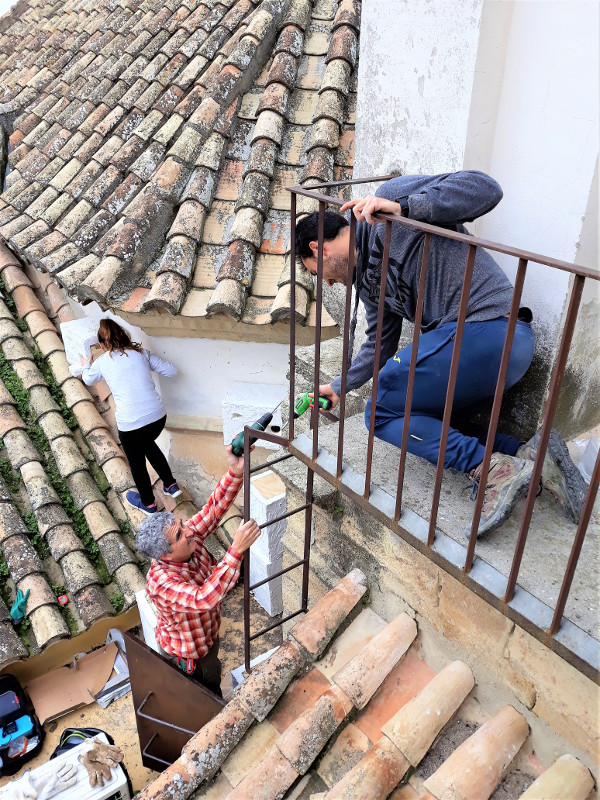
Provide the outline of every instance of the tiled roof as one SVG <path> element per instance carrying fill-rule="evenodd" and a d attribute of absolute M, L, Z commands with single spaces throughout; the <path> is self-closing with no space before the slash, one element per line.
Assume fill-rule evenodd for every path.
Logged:
<path fill-rule="evenodd" d="M 285 186 L 351 178 L 360 0 L 166 0 L 103 0 L 93 3 L 23 1 L 14 16 L 0 19 L 0 121 L 12 131 L 7 186 L 0 198 L 0 234 L 23 260 L 52 275 L 74 298 L 133 312 L 161 309 L 192 318 L 223 314 L 250 324 L 273 323 L 290 314 L 289 233 L 290 196 Z M 296 315 L 299 322 L 310 321 L 313 285 L 310 275 L 302 268 L 297 276 Z M 300 200 L 299 214 L 311 207 Z"/>
<path fill-rule="evenodd" d="M 135 605 L 135 593 L 144 587 L 143 562 L 136 553 L 132 532 L 141 519 L 133 509 L 125 516 L 123 498 L 133 482 L 126 459 L 88 389 L 70 373 L 61 339 L 49 315 L 56 313 L 62 321 L 73 317 L 61 291 L 36 294 L 31 281 L 5 246 L 0 246 L 0 276 L 5 293 L 0 300 L 0 668 L 91 627 L 96 622 Z M 29 592 L 25 622 L 14 629 L 8 613 L 18 589 Z M 176 512 L 184 517 L 193 514 L 195 509 L 184 496 L 178 499 Z M 64 609 L 59 606 L 56 595 L 66 593 L 71 601 Z M 45 308 L 38 297 L 55 304 L 54 310 Z"/>
<path fill-rule="evenodd" d="M 509 705 L 488 716 L 471 697 L 471 715 L 479 714 L 478 722 L 462 723 L 459 716 L 475 682 L 470 668 L 461 661 L 451 661 L 438 674 L 419 656 L 413 643 L 417 632 L 415 621 L 404 612 L 387 624 L 370 609 L 358 606 L 366 590 L 365 576 L 356 569 L 321 599 L 290 632 L 287 641 L 243 682 L 224 709 L 186 744 L 179 759 L 141 792 L 138 800 L 304 800 L 483 800 L 487 800 L 502 781 L 511 781 L 511 798 L 516 788 L 525 800 L 585 800 L 595 783 L 586 767 L 570 755 L 563 756 L 537 779 L 514 766 L 530 730 L 524 717 Z M 447 725 L 456 727 L 449 740 L 460 744 L 449 754 L 440 747 Z"/>

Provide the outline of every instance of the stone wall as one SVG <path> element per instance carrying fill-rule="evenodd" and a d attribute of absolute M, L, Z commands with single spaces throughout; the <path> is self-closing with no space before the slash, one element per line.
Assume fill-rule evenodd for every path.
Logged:
<path fill-rule="evenodd" d="M 568 750 L 577 754 L 598 778 L 598 712 L 600 708 L 600 691 L 598 686 L 475 594 L 316 476 L 309 600 L 311 605 L 353 567 L 359 567 L 368 576 L 372 609 L 388 621 L 404 610 L 417 620 L 421 646 L 429 663 L 440 669 L 451 658 L 464 659 L 474 671 L 479 694 L 492 708 L 509 702 L 525 715 L 531 728 L 534 751 L 546 765 Z M 288 510 L 303 504 L 306 468 L 291 459 L 280 472 L 288 488 Z M 284 567 L 303 557 L 304 514 L 290 517 L 284 541 Z M 301 570 L 293 570 L 283 578 L 284 615 L 299 608 Z"/>

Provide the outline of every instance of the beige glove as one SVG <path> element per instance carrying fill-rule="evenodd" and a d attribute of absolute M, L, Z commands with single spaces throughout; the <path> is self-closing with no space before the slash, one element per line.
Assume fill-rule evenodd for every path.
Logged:
<path fill-rule="evenodd" d="M 117 766 L 123 759 L 123 753 L 118 747 L 104 743 L 94 738 L 85 743 L 81 747 L 81 753 L 79 756 L 79 760 L 87 771 L 90 785 L 93 788 L 97 786 L 103 787 L 105 782 L 111 781 L 111 769 Z"/>

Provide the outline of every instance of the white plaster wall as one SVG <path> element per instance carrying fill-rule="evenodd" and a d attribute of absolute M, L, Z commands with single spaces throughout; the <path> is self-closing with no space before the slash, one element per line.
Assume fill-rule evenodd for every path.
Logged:
<path fill-rule="evenodd" d="M 446 0 L 442 2 L 427 0 L 364 0 L 362 9 L 355 154 L 355 176 L 382 175 L 396 169 L 404 173 L 433 173 L 457 170 L 462 168 L 478 42 L 482 0 Z"/>
<path fill-rule="evenodd" d="M 404 173 L 437 173 L 465 168 L 489 171 L 503 186 L 505 197 L 499 207 L 470 228 L 475 234 L 569 261 L 575 260 L 592 181 L 598 146 L 598 4 L 592 0 L 540 0 L 530 1 L 450 0 L 441 4 L 424 0 L 367 0 L 363 3 L 357 112 L 355 176 L 382 174 L 397 169 Z M 532 269 L 524 297 L 542 319 L 555 325 L 562 314 L 568 283 L 567 274 Z M 512 277 L 517 266 L 502 256 L 497 258 Z M 366 191 L 364 187 L 355 187 L 355 197 Z"/>
<path fill-rule="evenodd" d="M 518 2 L 513 5 L 509 26 L 482 26 L 480 52 L 489 62 L 490 52 L 503 54 L 502 83 L 495 114 L 485 90 L 489 84 L 493 96 L 495 82 L 484 68 L 476 72 L 470 123 L 465 150 L 465 167 L 488 170 L 503 186 L 504 199 L 493 213 L 481 219 L 474 229 L 478 235 L 567 261 L 575 261 L 588 205 L 598 148 L 598 37 L 599 5 L 595 2 L 572 0 L 568 2 Z M 561 318 L 569 283 L 569 275 L 556 270 L 533 268 L 526 284 L 524 299 L 548 329 L 555 330 Z M 484 3 L 496 19 L 503 14 L 505 3 Z M 500 261 L 510 275 L 514 275 L 514 263 L 500 257 Z M 486 117 L 493 132 L 492 139 L 484 133 Z M 500 36 L 508 36 L 504 44 L 498 42 Z M 496 64 L 495 75 L 500 73 L 500 65 Z"/>
<path fill-rule="evenodd" d="M 117 315 L 102 311 L 95 302 L 84 306 L 71 301 L 74 311 L 78 317 L 91 317 L 99 320 L 103 317 L 111 317 L 129 331 L 132 338 L 162 358 L 174 364 L 179 373 L 172 378 L 155 377 L 169 415 L 181 415 L 199 419 L 221 419 L 223 400 L 232 383 L 239 382 L 275 385 L 285 383 L 289 360 L 289 347 L 284 344 L 240 342 L 194 338 L 149 337 L 140 328 L 130 325 Z"/>
<path fill-rule="evenodd" d="M 238 381 L 274 385 L 285 383 L 289 359 L 289 347 L 284 344 L 240 342 L 217 340 L 158 337 L 153 339 L 152 348 L 155 353 L 173 363 L 178 369 L 178 375 L 171 379 L 161 379 L 161 390 L 169 413 L 202 418 L 221 418 L 223 400 L 231 384 Z"/>

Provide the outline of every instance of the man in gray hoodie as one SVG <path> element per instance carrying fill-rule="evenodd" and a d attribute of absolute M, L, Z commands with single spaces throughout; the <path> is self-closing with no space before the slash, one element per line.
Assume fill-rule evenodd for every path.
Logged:
<path fill-rule="evenodd" d="M 366 311 L 367 337 L 348 369 L 347 392 L 362 385 L 373 376 L 385 224 L 372 216 L 378 212 L 397 214 L 467 234 L 463 225 L 494 209 L 503 196 L 497 181 L 476 170 L 430 176 L 414 175 L 395 178 L 380 186 L 375 195 L 347 202 L 340 211 L 352 210 L 357 220 L 355 244 L 356 266 L 353 282 Z M 488 252 L 477 248 L 444 466 L 465 473 L 478 482 L 487 433 L 470 424 L 469 418 L 476 407 L 494 395 L 512 298 L 512 284 Z M 407 450 L 436 464 L 439 454 L 444 406 L 468 246 L 463 242 L 434 235 L 431 240 Z M 380 367 L 375 422 L 375 436 L 400 447 L 404 421 L 404 410 L 412 345 L 397 352 L 403 319 L 414 321 L 422 256 L 424 233 L 403 224 L 392 224 L 382 332 Z M 526 445 L 508 435 L 496 434 L 478 536 L 501 526 L 530 482 L 540 432 Z M 544 483 L 577 522 L 586 490 L 559 434 L 553 430 L 544 466 Z M 323 253 L 323 279 L 330 285 L 347 282 L 350 228 L 344 216 L 326 211 Z M 520 309 L 506 380 L 507 390 L 526 373 L 534 354 L 534 337 L 529 309 Z M 313 275 L 317 272 L 318 216 L 315 212 L 299 221 L 296 231 L 296 255 Z M 340 378 L 320 387 L 320 394 L 338 405 L 341 388 Z M 371 400 L 365 411 L 365 422 L 369 424 Z M 351 330 L 351 348 L 356 317 L 356 305 Z"/>

